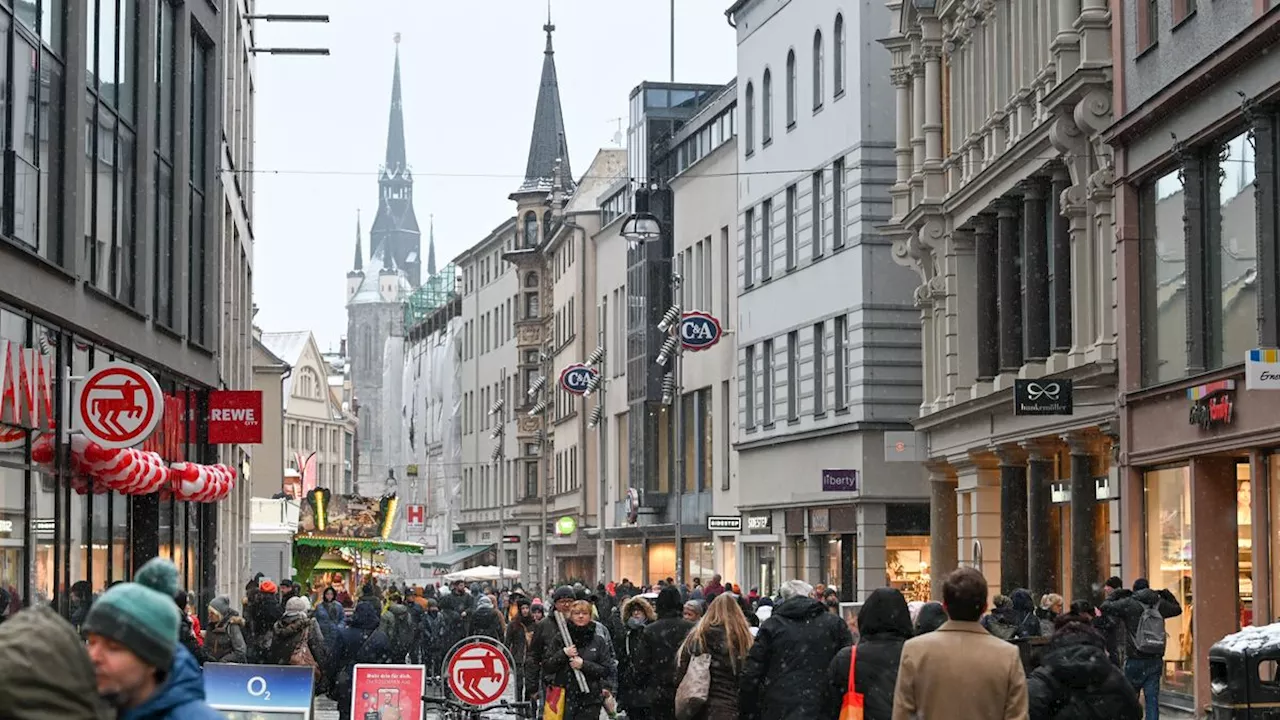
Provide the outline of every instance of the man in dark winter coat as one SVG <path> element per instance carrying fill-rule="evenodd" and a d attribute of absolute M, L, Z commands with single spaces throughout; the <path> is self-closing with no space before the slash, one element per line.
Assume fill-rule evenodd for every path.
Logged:
<path fill-rule="evenodd" d="M 657 620 L 649 624 L 644 628 L 637 651 L 632 663 L 636 669 L 640 685 L 647 689 L 649 704 L 648 719 L 653 720 L 675 720 L 676 675 L 678 667 L 678 650 L 694 625 L 682 617 L 683 605 L 682 594 L 676 585 L 666 585 L 659 594 L 655 606 Z"/>
<path fill-rule="evenodd" d="M 341 633 L 337 660 L 333 665 L 336 671 L 330 695 L 338 704 L 339 715 L 342 720 L 350 720 L 353 665 L 388 663 L 391 652 L 390 641 L 385 632 L 379 629 L 380 617 L 372 603 L 360 602 L 356 606 L 349 624 Z"/>
<path fill-rule="evenodd" d="M 1115 617 L 1124 623 L 1126 652 L 1124 671 L 1126 676 L 1135 689 L 1141 690 L 1144 696 L 1147 720 L 1158 720 L 1160 683 L 1163 665 L 1163 653 L 1142 652 L 1135 643 L 1144 612 L 1153 608 L 1165 619 L 1178 616 L 1183 611 L 1175 596 L 1168 589 L 1152 590 L 1147 579 L 1141 578 L 1134 581 L 1133 591 L 1119 590 L 1113 591 L 1101 607 L 1102 615 Z"/>
<path fill-rule="evenodd" d="M 560 634 L 559 626 L 554 613 L 560 613 L 569 623 L 569 611 L 575 599 L 574 589 L 569 586 L 560 586 L 553 591 L 553 610 L 542 620 L 535 625 L 532 634 L 532 638 L 529 645 L 526 671 L 533 677 L 545 679 L 543 665 L 551 648 L 555 647 Z"/>
<path fill-rule="evenodd" d="M 477 606 L 470 619 L 470 635 L 482 635 L 499 641 L 503 639 L 504 632 L 501 618 L 498 612 L 493 606 L 492 600 L 486 595 L 481 595 L 477 601 Z"/>
<path fill-rule="evenodd" d="M 742 672 L 739 705 L 745 717 L 761 720 L 800 720 L 822 716 L 830 663 L 840 649 L 853 643 L 852 635 L 843 618 L 829 612 L 822 603 L 812 598 L 813 587 L 799 579 L 783 583 L 779 593 L 783 602 L 775 607 L 770 617 L 761 625 Z"/>
<path fill-rule="evenodd" d="M 890 720 L 902 646 L 913 635 L 910 613 L 906 600 L 898 590 L 891 588 L 879 588 L 872 592 L 857 615 L 860 637 L 857 642 L 856 690 L 864 695 L 865 709 L 865 720 Z M 848 683 L 852 650 L 851 646 L 839 650 L 830 664 L 827 700 L 829 717 L 837 717 Z"/>
<path fill-rule="evenodd" d="M 1054 720 L 1058 718 L 1107 718 L 1111 720 L 1141 720 L 1143 711 L 1133 688 L 1107 655 L 1103 637 L 1088 622 L 1069 615 L 1060 618 L 1041 663 L 1027 680 L 1029 720 Z"/>
<path fill-rule="evenodd" d="M 453 584 L 451 591 L 442 595 L 439 599 L 439 605 L 442 617 L 442 632 L 443 644 L 446 649 L 450 648 L 466 635 L 475 603 L 474 597 L 468 592 L 465 582 L 459 581 Z"/>

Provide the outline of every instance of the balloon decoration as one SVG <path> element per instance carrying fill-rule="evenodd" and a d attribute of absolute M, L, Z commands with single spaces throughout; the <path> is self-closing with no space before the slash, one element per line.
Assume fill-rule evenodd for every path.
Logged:
<path fill-rule="evenodd" d="M 227 498 L 235 485 L 237 474 L 234 469 L 225 465 L 205 465 L 181 462 L 169 466 L 158 453 L 129 448 L 119 449 L 104 448 L 78 433 L 70 436 L 70 483 L 78 494 L 101 494 L 112 491 L 128 495 L 143 495 L 159 492 L 166 496 L 171 495 L 182 501 L 199 502 L 215 502 Z M 44 433 L 34 440 L 31 454 L 33 463 L 47 473 L 54 472 L 56 451 L 54 434 Z"/>

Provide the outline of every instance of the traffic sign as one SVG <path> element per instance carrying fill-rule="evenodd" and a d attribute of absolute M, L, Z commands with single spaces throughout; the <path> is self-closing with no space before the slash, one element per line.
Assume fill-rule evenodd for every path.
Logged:
<path fill-rule="evenodd" d="M 457 645 L 446 661 L 446 670 L 445 674 L 450 691 L 461 703 L 480 708 L 494 703 L 501 699 L 511 683 L 512 672 L 510 656 L 506 648 L 496 641 L 486 638 L 468 638 Z"/>
<path fill-rule="evenodd" d="M 73 427 L 83 433 L 89 439 L 105 448 L 127 448 L 140 444 L 153 432 L 164 414 L 164 401 L 159 384 L 147 370 L 129 363 L 113 362 L 96 368 L 85 376 L 76 388 L 73 401 Z"/>
<path fill-rule="evenodd" d="M 593 368 L 581 363 L 574 363 L 563 369 L 559 378 L 559 383 L 564 390 L 573 394 L 582 395 L 587 392 L 589 382 L 597 371 Z"/>
<path fill-rule="evenodd" d="M 699 351 L 709 349 L 718 343 L 723 334 L 723 329 L 719 320 L 711 314 L 700 311 L 688 311 L 683 314 L 679 329 L 680 338 L 683 348 L 690 351 Z"/>

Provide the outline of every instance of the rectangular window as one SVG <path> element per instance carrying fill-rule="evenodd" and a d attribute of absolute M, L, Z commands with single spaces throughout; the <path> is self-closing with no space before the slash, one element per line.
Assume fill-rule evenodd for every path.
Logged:
<path fill-rule="evenodd" d="M 754 251 L 753 237 L 755 213 L 754 208 L 749 208 L 745 211 L 744 219 L 743 262 L 743 288 L 750 288 L 754 283 L 754 271 L 753 267 Z"/>
<path fill-rule="evenodd" d="M 844 208 L 844 185 L 845 163 L 844 158 L 838 158 L 833 162 L 832 175 L 832 214 L 833 248 L 838 250 L 845 245 Z"/>
<path fill-rule="evenodd" d="M 813 260 L 821 257 L 824 251 L 823 202 L 823 171 L 819 170 L 813 173 L 811 187 L 811 250 Z"/>
<path fill-rule="evenodd" d="M 157 5 L 157 37 L 158 46 L 155 63 L 156 91 L 155 102 L 155 148 L 153 162 L 153 190 L 156 198 L 153 224 L 155 236 L 154 273 L 153 280 L 155 321 L 173 330 L 177 324 L 176 309 L 176 289 L 173 283 L 175 274 L 174 211 L 174 186 L 173 169 L 175 136 L 173 118 L 176 96 L 176 66 L 175 9 L 169 0 L 158 0 Z"/>
<path fill-rule="evenodd" d="M 721 445 L 721 461 L 722 473 L 721 490 L 729 490 L 731 485 L 730 461 L 733 450 L 733 444 L 727 433 Z M 722 418 L 726 418 L 724 426 L 727 430 L 730 410 L 730 382 L 726 380 L 721 383 L 720 393 L 721 399 L 719 412 Z M 707 447 L 711 447 L 710 442 Z"/>
<path fill-rule="evenodd" d="M 1192 533 L 1193 501 L 1189 467 L 1182 466 L 1144 472 L 1144 492 L 1142 496 L 1145 520 L 1144 535 L 1147 566 L 1144 576 L 1149 578 L 1153 587 L 1168 588 L 1182 608 L 1190 607 L 1191 573 L 1196 561 L 1207 562 L 1206 558 L 1193 558 Z M 1191 649 L 1190 625 L 1174 621 L 1165 624 L 1169 634 L 1165 658 L 1184 667 L 1194 666 Z M 1194 678 L 1188 671 L 1166 675 L 1162 683 L 1164 689 L 1189 694 L 1194 691 Z"/>
<path fill-rule="evenodd" d="M 1196 9 L 1196 0 L 1174 0 L 1173 7 L 1173 22 L 1176 24 L 1190 16 Z"/>
<path fill-rule="evenodd" d="M 820 416 L 826 413 L 825 397 L 825 340 L 824 323 L 820 322 L 813 325 L 813 400 L 814 416 Z"/>
<path fill-rule="evenodd" d="M 775 400 L 774 344 L 772 339 L 763 341 L 762 358 L 762 368 L 761 377 L 763 385 L 763 398 L 762 402 L 763 410 L 762 423 L 767 426 L 774 422 Z"/>
<path fill-rule="evenodd" d="M 207 160 L 209 100 L 211 90 L 212 48 L 198 32 L 194 32 L 191 41 L 191 64 L 189 130 L 190 134 L 190 156 L 188 186 L 189 199 L 188 218 L 189 246 L 188 279 L 188 336 L 194 343 L 207 347 L 212 344 L 209 319 L 209 262 L 210 250 L 206 232 L 205 204 L 208 166 Z"/>
<path fill-rule="evenodd" d="M 61 225 L 62 144 L 64 120 L 64 70 L 56 55 L 30 35 L 17 29 L 11 16 L 0 11 L 0 83 L 9 78 L 8 91 L 0 86 L 0 145 L 12 166 L 11 174 L 0 181 L 0 206 L 5 234 L 52 262 L 65 264 Z M 21 25 L 34 31 L 39 22 L 35 3 L 16 3 L 17 17 Z M 43 10 L 44 21 L 61 24 L 61 6 L 46 1 Z M 7 108 L 10 112 L 7 121 L 2 112 Z"/>
<path fill-rule="evenodd" d="M 843 410 L 847 408 L 847 356 L 846 352 L 847 330 L 847 316 L 837 316 L 834 321 L 833 336 L 833 351 L 832 355 L 833 365 L 833 403 L 836 410 Z"/>
<path fill-rule="evenodd" d="M 797 261 L 796 254 L 796 226 L 797 200 L 797 186 L 793 184 L 786 187 L 785 202 L 785 267 L 787 271 L 795 270 Z"/>
<path fill-rule="evenodd" d="M 799 332 L 793 330 L 788 333 L 787 356 L 787 399 L 788 421 L 797 420 L 799 415 L 800 386 L 799 377 Z"/>
<path fill-rule="evenodd" d="M 1137 9 L 1138 49 L 1144 50 L 1157 42 L 1159 33 L 1159 17 L 1161 0 L 1138 0 Z"/>
<path fill-rule="evenodd" d="M 746 346 L 743 378 L 744 382 L 745 421 L 744 426 L 749 429 L 755 427 L 756 414 L 755 409 L 756 405 L 755 388 L 756 381 L 755 366 L 755 345 Z"/>
<path fill-rule="evenodd" d="M 771 279 L 772 239 L 772 199 L 764 199 L 761 208 L 761 238 L 760 242 L 761 256 L 761 280 L 766 281 Z"/>
<path fill-rule="evenodd" d="M 714 263 L 721 268 L 721 278 L 720 283 L 721 297 L 719 317 L 728 317 L 730 306 L 730 295 L 732 291 L 733 285 L 730 281 L 730 275 L 732 271 L 730 261 L 730 234 L 728 226 L 722 226 L 720 234 L 719 260 Z"/>

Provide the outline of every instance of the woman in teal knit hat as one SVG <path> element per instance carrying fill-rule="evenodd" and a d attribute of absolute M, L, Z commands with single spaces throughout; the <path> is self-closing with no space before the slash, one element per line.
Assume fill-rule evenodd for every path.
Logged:
<path fill-rule="evenodd" d="M 178 591 L 177 569 L 170 560 L 155 558 L 145 564 L 135 576 L 134 582 L 117 584 L 101 595 L 91 608 L 82 627 L 96 674 L 99 694 L 119 710 L 118 720 L 215 720 L 221 717 L 204 702 L 203 678 L 195 658 L 179 644 L 180 613 L 174 599 Z"/>

